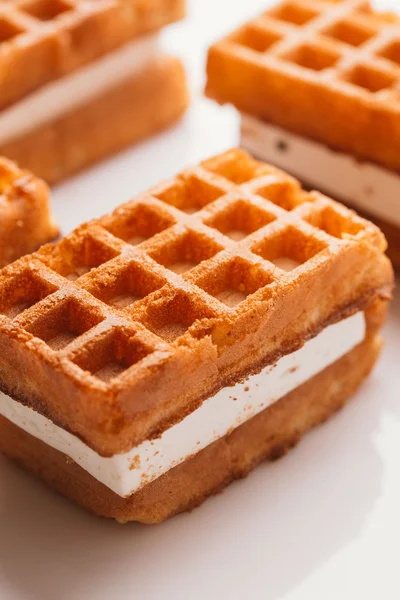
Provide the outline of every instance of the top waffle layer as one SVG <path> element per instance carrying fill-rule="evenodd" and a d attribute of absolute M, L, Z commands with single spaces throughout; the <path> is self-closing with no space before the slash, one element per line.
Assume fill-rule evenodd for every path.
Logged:
<path fill-rule="evenodd" d="M 387 244 L 378 229 L 343 206 L 315 192 L 305 193 L 295 179 L 268 165 L 255 161 L 242 151 L 234 150 L 209 160 L 123 205 L 110 215 L 81 226 L 65 239 L 9 266 L 0 272 L 0 385 L 4 392 L 37 408 L 53 420 L 79 435 L 102 454 L 126 451 L 135 444 L 166 427 L 223 387 L 291 352 L 326 325 L 391 294 L 392 278 L 390 263 L 383 254 Z M 295 269 L 280 269 L 283 259 Z"/>
<path fill-rule="evenodd" d="M 286 0 L 245 25 L 212 47 L 209 54 L 207 94 L 222 103 L 230 102 L 243 111 L 305 136 L 313 138 L 339 150 L 355 154 L 358 158 L 372 160 L 392 170 L 400 170 L 400 18 L 390 14 L 376 13 L 367 0 Z"/>
<path fill-rule="evenodd" d="M 8 105 L 41 86 L 66 74 L 86 64 L 119 47 L 137 36 L 157 29 L 184 16 L 185 10 L 185 0 L 0 0 L 0 110 Z"/>

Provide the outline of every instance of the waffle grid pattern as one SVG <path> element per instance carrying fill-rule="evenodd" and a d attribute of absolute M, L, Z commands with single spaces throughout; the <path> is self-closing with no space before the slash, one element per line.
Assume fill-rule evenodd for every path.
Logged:
<path fill-rule="evenodd" d="M 348 244 L 368 243 L 380 247 L 383 243 L 379 230 L 344 207 L 315 192 L 304 192 L 296 180 L 274 168 L 254 160 L 242 151 L 234 150 L 209 160 L 136 198 L 110 215 L 82 226 L 61 241 L 15 263 L 0 274 L 0 331 L 9 329 L 53 366 L 79 382 L 83 370 L 90 373 L 91 386 L 105 390 L 116 384 L 124 386 L 138 370 L 154 366 L 180 346 L 195 347 L 195 342 L 210 333 L 210 325 L 232 321 L 251 310 L 253 305 L 292 289 L 305 273 L 309 273 L 342 252 Z M 213 342 L 217 345 L 225 343 L 223 327 L 214 330 Z"/>
<path fill-rule="evenodd" d="M 400 20 L 393 15 L 373 12 L 368 1 L 362 0 L 290 0 L 280 4 L 246 25 L 227 38 L 233 44 L 243 46 L 254 54 L 255 59 L 278 64 L 280 69 L 289 71 L 300 67 L 308 78 L 323 82 L 327 86 L 377 102 L 400 104 Z"/>
<path fill-rule="evenodd" d="M 40 86 L 60 77 L 101 56 L 119 47 L 136 36 L 155 30 L 184 16 L 185 6 L 184 0 L 161 0 L 155 3 L 141 0 L 0 0 L 0 110 L 6 106 Z"/>

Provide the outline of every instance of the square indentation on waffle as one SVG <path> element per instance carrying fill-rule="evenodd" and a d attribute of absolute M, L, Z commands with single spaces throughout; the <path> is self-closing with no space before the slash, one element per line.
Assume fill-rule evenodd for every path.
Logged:
<path fill-rule="evenodd" d="M 12 40 L 19 35 L 24 32 L 23 27 L 17 23 L 10 17 L 0 16 L 0 43 L 8 42 Z"/>
<path fill-rule="evenodd" d="M 124 206 L 117 210 L 109 217 L 105 217 L 101 222 L 102 226 L 114 236 L 121 239 L 131 245 L 136 246 L 141 244 L 173 225 L 176 221 L 174 217 L 161 204 L 156 202 L 149 197 L 142 201 L 135 201 Z"/>
<path fill-rule="evenodd" d="M 296 26 L 302 26 L 313 20 L 319 13 L 319 11 L 313 7 L 311 2 L 308 7 L 306 2 L 287 1 L 265 13 L 267 15 L 274 18 Z"/>
<path fill-rule="evenodd" d="M 305 43 L 288 52 L 281 55 L 281 58 L 297 64 L 298 65 L 304 68 L 316 71 L 322 71 L 334 67 L 342 56 L 339 52 L 327 44 L 323 45 L 321 44 Z"/>
<path fill-rule="evenodd" d="M 400 66 L 400 33 L 399 38 L 391 42 L 383 47 L 378 54 L 381 57 L 393 63 L 397 66 Z"/>
<path fill-rule="evenodd" d="M 41 21 L 49 21 L 68 11 L 71 11 L 75 6 L 73 2 L 66 0 L 23 0 L 20 5 L 20 9 L 37 19 Z"/>
<path fill-rule="evenodd" d="M 50 282 L 31 269 L 23 262 L 20 269 L 11 277 L 10 276 L 1 288 L 0 297 L 0 313 L 11 319 L 18 317 L 19 315 L 43 300 L 53 293 L 58 289 L 56 285 Z"/>
<path fill-rule="evenodd" d="M 172 182 L 168 182 L 157 187 L 152 190 L 153 195 L 164 202 L 188 214 L 193 214 L 216 200 L 226 192 L 226 188 L 216 185 L 215 181 L 209 181 L 195 172 L 185 173 Z"/>
<path fill-rule="evenodd" d="M 229 39 L 238 44 L 258 53 L 263 53 L 270 49 L 274 44 L 282 39 L 283 35 L 272 28 L 269 28 L 266 23 L 254 21 L 254 23 L 250 23 L 233 34 L 231 35 Z"/>
<path fill-rule="evenodd" d="M 47 344 L 52 350 L 57 351 L 61 350 L 67 346 L 76 339 L 84 334 L 100 323 L 104 318 L 102 313 L 91 306 L 87 306 L 74 297 L 68 297 L 64 299 L 60 298 L 58 302 L 50 305 L 42 311 L 41 315 L 37 317 L 35 315 L 33 321 L 24 324 L 24 329 Z"/>
<path fill-rule="evenodd" d="M 374 94 L 392 87 L 396 81 L 396 77 L 392 72 L 373 65 L 363 64 L 359 64 L 343 74 L 343 79 L 352 84 L 369 92 Z"/>
<path fill-rule="evenodd" d="M 267 174 L 276 173 L 277 170 L 254 159 L 245 153 L 239 153 L 234 150 L 225 153 L 217 157 L 202 162 L 202 167 L 207 170 L 237 185 L 241 185 L 249 181 Z"/>
<path fill-rule="evenodd" d="M 58 245 L 45 247 L 39 252 L 41 260 L 50 268 L 70 281 L 74 281 L 116 257 L 119 253 L 118 249 L 108 244 L 105 239 L 101 239 L 95 232 L 82 230 L 71 235 L 61 241 Z"/>
<path fill-rule="evenodd" d="M 237 199 L 237 200 L 224 205 L 221 209 L 214 212 L 208 217 L 204 219 L 205 224 L 216 229 L 228 237 L 235 241 L 239 241 L 268 224 L 275 220 L 276 216 L 266 210 L 261 203 L 258 205 L 256 199 L 242 198 Z"/>
<path fill-rule="evenodd" d="M 252 192 L 274 204 L 286 211 L 291 211 L 295 209 L 304 202 L 309 201 L 309 195 L 302 190 L 298 181 L 291 177 L 283 174 L 278 175 L 272 174 L 259 179 L 249 188 Z"/>
<path fill-rule="evenodd" d="M 117 327 L 107 331 L 91 340 L 74 354 L 72 361 L 83 370 L 88 372 L 94 377 L 106 383 L 111 382 L 136 365 L 143 359 L 155 350 L 139 333 L 128 327 Z"/>
<path fill-rule="evenodd" d="M 131 259 L 115 265 L 111 271 L 106 267 L 104 270 L 100 269 L 93 278 L 89 277 L 86 281 L 84 287 L 93 295 L 110 306 L 119 309 L 123 309 L 131 307 L 154 292 L 160 289 L 167 281 L 161 274 L 155 273 L 148 261 L 145 256 L 143 259 Z"/>
<path fill-rule="evenodd" d="M 230 309 L 234 309 L 249 297 L 260 289 L 270 285 L 274 280 L 273 275 L 257 262 L 251 262 L 245 258 L 240 256 L 232 258 L 227 258 L 224 262 L 220 263 L 198 278 L 194 279 L 196 285 L 214 297 Z"/>
<path fill-rule="evenodd" d="M 257 254 L 283 271 L 292 271 L 309 261 L 318 254 L 327 248 L 328 244 L 311 233 L 308 234 L 292 225 L 286 225 L 278 229 L 261 241 L 256 243 L 251 249 L 253 253 Z"/>
<path fill-rule="evenodd" d="M 355 22 L 354 16 L 351 18 L 347 18 L 334 23 L 335 24 L 322 32 L 324 35 L 339 41 L 350 46 L 358 47 L 370 40 L 377 32 L 377 28 L 363 22 Z"/>
<path fill-rule="evenodd" d="M 196 337 L 200 336 L 203 324 L 214 317 L 218 316 L 218 313 L 201 298 L 193 292 L 189 292 L 183 289 L 163 288 L 164 294 L 160 293 L 138 311 L 133 310 L 132 315 L 134 319 L 140 322 L 148 329 L 168 343 L 174 342 L 189 332 L 192 336 Z"/>
<path fill-rule="evenodd" d="M 157 262 L 177 274 L 182 274 L 193 269 L 203 262 L 215 256 L 224 247 L 201 230 L 196 231 L 189 228 L 181 230 L 172 229 L 167 236 L 167 234 L 158 243 L 146 248 L 147 254 Z"/>
<path fill-rule="evenodd" d="M 365 232 L 365 228 L 366 222 L 355 214 L 344 207 L 340 205 L 335 205 L 328 200 L 322 202 L 306 214 L 303 215 L 303 219 L 310 223 L 312 226 L 324 231 L 331 236 L 340 239 L 349 239 L 354 238 Z"/>

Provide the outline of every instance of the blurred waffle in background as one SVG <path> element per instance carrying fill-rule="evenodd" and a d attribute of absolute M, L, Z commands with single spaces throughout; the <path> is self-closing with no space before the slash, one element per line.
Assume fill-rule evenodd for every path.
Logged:
<path fill-rule="evenodd" d="M 13 159 L 50 183 L 58 181 L 119 150 L 168 126 L 182 115 L 188 103 L 185 72 L 180 61 L 163 53 L 159 45 L 159 31 L 163 27 L 182 18 L 185 13 L 185 0 L 2 0 L 0 4 L 0 154 Z"/>

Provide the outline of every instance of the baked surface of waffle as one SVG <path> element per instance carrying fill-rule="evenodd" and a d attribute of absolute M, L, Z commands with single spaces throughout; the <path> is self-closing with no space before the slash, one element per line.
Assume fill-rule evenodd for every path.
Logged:
<path fill-rule="evenodd" d="M 160 28 L 183 17 L 185 10 L 185 0 L 0 0 L 0 110 L 41 86 L 49 82 L 65 75 L 121 46 L 135 37 Z"/>
<path fill-rule="evenodd" d="M 369 323 L 365 341 L 326 369 L 227 435 L 207 447 L 127 498 L 122 498 L 98 481 L 65 455 L 30 435 L 0 415 L 0 451 L 35 474 L 64 495 L 96 514 L 116 519 L 121 522 L 136 521 L 147 523 L 159 523 L 179 512 L 192 509 L 200 504 L 211 494 L 219 491 L 235 479 L 243 477 L 262 460 L 275 460 L 288 452 L 308 430 L 329 418 L 348 401 L 373 367 L 381 347 L 381 339 L 378 331 L 385 313 L 385 306 L 374 305 L 368 312 L 367 319 Z"/>
<path fill-rule="evenodd" d="M 41 177 L 49 184 L 53 184 L 111 154 L 120 151 L 125 147 L 169 126 L 182 116 L 188 105 L 188 96 L 186 75 L 182 64 L 178 58 L 161 55 L 142 72 L 126 78 L 123 82 L 88 103 L 10 142 L 0 146 L 0 153 L 11 158 Z"/>
<path fill-rule="evenodd" d="M 374 11 L 367 0 L 286 0 L 245 25 L 211 47 L 209 52 L 207 94 L 221 103 L 232 103 L 240 110 L 305 136 L 322 142 L 338 150 L 352 153 L 361 159 L 370 160 L 396 171 L 400 169 L 400 17 Z"/>
<path fill-rule="evenodd" d="M 49 192 L 45 183 L 28 172 L 20 169 L 12 162 L 4 158 L 0 158 L 0 266 L 4 266 L 25 254 L 32 252 L 44 244 L 58 237 L 58 229 L 52 218 L 49 203 Z"/>
<path fill-rule="evenodd" d="M 4 393 L 29 404 L 81 438 L 102 455 L 123 452 L 174 423 L 226 385 L 258 370 L 297 348 L 324 327 L 374 303 L 378 298 L 389 299 L 392 286 L 392 269 L 383 253 L 387 245 L 379 230 L 353 212 L 315 192 L 305 193 L 296 180 L 272 167 L 256 161 L 242 151 L 233 150 L 201 164 L 135 198 L 110 215 L 84 225 L 57 244 L 50 245 L 2 270 L 0 276 L 0 385 Z M 297 268 L 287 271 L 276 266 L 289 263 Z"/>

